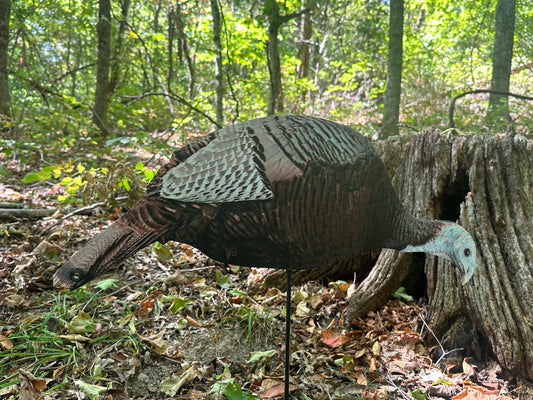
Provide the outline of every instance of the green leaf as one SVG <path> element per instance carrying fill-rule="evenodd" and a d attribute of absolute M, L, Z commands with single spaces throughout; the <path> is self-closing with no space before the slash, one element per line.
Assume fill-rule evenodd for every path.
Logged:
<path fill-rule="evenodd" d="M 147 181 L 151 181 L 155 175 L 155 173 L 149 169 L 145 169 L 143 172 Z"/>
<path fill-rule="evenodd" d="M 250 355 L 249 359 L 246 361 L 249 363 L 257 362 L 262 361 L 267 361 L 271 358 L 276 354 L 276 350 L 269 350 L 265 351 L 251 352 Z"/>
<path fill-rule="evenodd" d="M 117 279 L 111 278 L 107 279 L 104 279 L 99 281 L 95 286 L 102 290 L 106 290 L 112 287 L 116 287 L 115 281 L 116 283 Z"/>
<path fill-rule="evenodd" d="M 256 394 L 250 393 L 243 393 L 241 387 L 236 383 L 229 383 L 226 387 L 224 393 L 224 394 L 228 399 L 229 400 L 252 400 L 259 399 L 259 398 Z"/>
<path fill-rule="evenodd" d="M 227 275 L 221 275 L 223 274 L 219 271 L 216 271 L 216 282 L 220 287 L 224 289 L 228 289 L 231 285 L 232 284 L 231 277 Z"/>
<path fill-rule="evenodd" d="M 411 395 L 414 400 L 426 400 L 426 394 L 424 389 L 423 388 L 419 388 L 411 392 Z"/>
<path fill-rule="evenodd" d="M 236 289 L 235 288 L 228 291 L 228 293 L 230 293 L 232 295 L 241 297 L 246 298 L 248 297 L 248 294 L 242 290 Z"/>
<path fill-rule="evenodd" d="M 100 396 L 100 392 L 101 393 L 107 390 L 107 388 L 102 386 L 90 384 L 84 382 L 80 380 L 75 380 L 76 385 L 79 387 L 82 392 L 92 400 L 98 400 Z"/>
<path fill-rule="evenodd" d="M 97 331 L 92 319 L 89 313 L 85 313 L 81 311 L 79 311 L 76 317 L 73 318 L 70 324 L 67 324 L 67 327 L 71 333 L 83 334 Z"/>
<path fill-rule="evenodd" d="M 394 298 L 400 299 L 408 301 L 413 301 L 413 297 L 407 294 L 405 289 L 406 288 L 402 286 L 397 289 L 393 295 Z"/>
<path fill-rule="evenodd" d="M 41 176 L 38 173 L 34 172 L 29 172 L 23 177 L 22 182 L 25 183 L 31 183 L 36 181 L 41 180 Z"/>
<path fill-rule="evenodd" d="M 176 298 L 173 302 L 169 309 L 173 314 L 175 314 L 182 310 L 184 308 L 189 304 L 192 302 L 189 300 L 184 299 L 180 298 Z"/>
<path fill-rule="evenodd" d="M 163 261 L 168 261 L 172 259 L 173 258 L 173 254 L 169 246 L 168 245 L 164 245 L 158 242 L 157 242 L 153 244 L 152 249 L 156 256 L 158 260 Z"/>

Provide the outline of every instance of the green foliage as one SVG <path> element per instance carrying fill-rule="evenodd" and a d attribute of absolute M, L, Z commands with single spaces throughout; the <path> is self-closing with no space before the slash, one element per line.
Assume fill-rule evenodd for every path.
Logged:
<path fill-rule="evenodd" d="M 405 287 L 401 286 L 403 287 L 400 287 L 394 292 L 393 297 L 399 299 L 401 299 L 407 301 L 413 301 L 413 297 L 406 293 Z"/>
<path fill-rule="evenodd" d="M 231 382 L 226 385 L 225 391 L 224 389 L 224 394 L 228 400 L 252 400 L 259 399 L 258 395 L 251 393 L 243 393 L 241 388 L 239 384 L 234 382 L 232 384 Z"/>
<path fill-rule="evenodd" d="M 412 399 L 415 400 L 426 400 L 426 393 L 424 389 L 422 387 L 411 392 Z"/>
<path fill-rule="evenodd" d="M 40 170 L 27 173 L 21 181 L 27 184 L 32 182 L 53 179 L 64 189 L 65 194 L 58 194 L 57 199 L 61 202 L 72 202 L 80 199 L 85 205 L 95 199 L 112 204 L 116 203 L 115 197 L 120 193 L 127 192 L 130 199 L 137 200 L 143 195 L 145 185 L 154 177 L 154 172 L 145 167 L 143 163 L 137 162 L 133 170 L 128 162 L 113 164 L 109 163 L 109 167 L 94 167 L 86 168 L 82 163 L 74 164 L 73 159 L 62 165 L 53 165 L 45 166 Z"/>
<path fill-rule="evenodd" d="M 222 392 L 227 400 L 256 400 L 260 399 L 259 396 L 253 393 L 243 392 L 240 386 L 235 380 L 234 378 L 228 378 L 217 382 L 213 385 L 210 391 L 211 394 L 217 394 Z"/>
<path fill-rule="evenodd" d="M 109 106 L 109 128 L 119 134 L 107 142 L 107 146 L 128 145 L 155 147 L 145 132 L 168 132 L 173 146 L 185 137 L 212 129 L 213 125 L 188 106 L 214 116 L 214 58 L 210 1 L 203 0 L 194 2 L 180 2 L 179 10 L 162 6 L 160 2 L 132 3 L 122 32 L 120 2 L 112 2 L 112 46 L 111 77 L 114 84 Z M 13 118 L 0 127 L 15 133 L 16 148 L 0 143 L 1 151 L 22 161 L 35 155 L 31 150 L 56 148 L 68 151 L 81 142 L 102 144 L 92 120 L 95 85 L 97 41 L 96 33 L 97 3 L 72 0 L 68 2 L 45 0 L 41 2 L 12 2 L 8 67 Z M 297 17 L 281 25 L 279 36 L 286 113 L 308 113 L 375 128 L 380 120 L 381 104 L 386 81 L 388 18 L 388 3 L 377 0 L 329 2 L 291 0 L 278 3 L 282 15 L 290 15 L 306 7 L 311 7 L 311 36 L 305 43 L 310 47 L 308 76 L 298 77 L 297 71 L 301 66 L 301 22 Z M 495 2 L 478 0 L 460 3 L 449 0 L 415 0 L 405 4 L 402 121 L 418 128 L 445 123 L 448 101 L 456 92 L 475 87 L 487 87 L 490 81 Z M 227 121 L 244 120 L 264 115 L 269 94 L 269 76 L 265 49 L 268 25 L 266 3 L 238 1 L 220 4 L 222 16 L 222 50 L 224 85 L 224 114 Z M 531 61 L 533 49 L 533 12 L 528 1 L 520 0 L 517 4 L 515 59 L 517 70 L 512 76 L 512 88 L 521 93 L 531 92 Z M 484 112 L 486 96 L 462 101 L 456 117 L 460 129 L 479 122 L 477 117 Z M 525 127 L 530 125 L 533 106 L 520 100 L 511 104 L 517 120 Z M 43 180 L 48 172 L 39 170 L 27 179 Z M 78 192 L 87 184 L 71 181 L 70 190 Z M 186 44 L 192 63 L 192 76 L 183 53 Z M 171 12 L 178 12 L 183 25 L 182 35 Z M 132 183 L 127 179 L 121 183 L 125 189 Z M 21 131 L 25 138 L 16 138 Z"/>

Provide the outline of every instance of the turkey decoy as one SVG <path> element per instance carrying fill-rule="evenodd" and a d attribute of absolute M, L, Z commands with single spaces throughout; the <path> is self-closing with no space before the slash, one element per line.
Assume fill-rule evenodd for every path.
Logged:
<path fill-rule="evenodd" d="M 193 245 L 215 260 L 243 266 L 282 268 L 287 270 L 287 298 L 285 396 L 288 400 L 288 366 L 290 311 L 290 278 L 292 270 L 326 266 L 364 252 L 379 248 L 390 248 L 407 252 L 425 252 L 446 258 L 457 266 L 465 282 L 469 280 L 476 266 L 476 247 L 470 234 L 458 224 L 445 221 L 418 219 L 409 214 L 400 203 L 380 158 L 368 139 L 349 127 L 322 119 L 306 116 L 286 115 L 255 119 L 223 128 L 175 151 L 169 163 L 162 167 L 148 186 L 145 196 L 117 221 L 75 253 L 54 275 L 54 285 L 59 288 L 78 288 L 155 241 L 163 243 L 173 240 Z"/>

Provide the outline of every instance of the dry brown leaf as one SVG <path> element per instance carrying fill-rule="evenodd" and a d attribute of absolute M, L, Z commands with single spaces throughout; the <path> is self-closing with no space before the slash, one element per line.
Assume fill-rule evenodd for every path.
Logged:
<path fill-rule="evenodd" d="M 372 353 L 376 356 L 379 356 L 381 352 L 381 345 L 377 340 L 372 346 L 372 350 L 371 348 Z"/>
<path fill-rule="evenodd" d="M 345 335 L 339 334 L 340 333 L 330 330 L 326 330 L 322 332 L 321 339 L 322 342 L 331 347 L 337 347 L 347 342 L 350 338 Z"/>
<path fill-rule="evenodd" d="M 284 391 L 284 383 L 276 380 L 265 379 L 261 386 L 267 390 L 257 393 L 261 399 L 262 398 L 267 399 L 277 397 L 283 395 Z M 293 391 L 298 390 L 297 386 L 289 384 L 289 392 Z"/>
<path fill-rule="evenodd" d="M 46 382 L 44 379 L 35 377 L 30 373 L 19 368 L 19 376 L 21 381 L 20 385 L 20 393 L 19 400 L 37 400 L 41 398 L 43 392 L 46 387 Z"/>
<path fill-rule="evenodd" d="M 475 387 L 470 387 L 466 388 L 458 394 L 452 397 L 451 400 L 514 400 L 511 398 L 506 396 L 502 396 L 497 394 L 491 394 L 486 391 L 481 387 L 476 385 Z"/>
<path fill-rule="evenodd" d="M 366 377 L 364 373 L 361 373 L 357 378 L 357 384 L 360 385 L 367 385 L 367 381 Z"/>
<path fill-rule="evenodd" d="M 373 373 L 377 371 L 377 359 L 373 357 L 372 357 L 370 361 L 370 364 L 368 372 L 371 373 Z"/>
<path fill-rule="evenodd" d="M 463 359 L 462 365 L 463 371 L 467 376 L 468 377 L 473 376 L 475 372 L 473 368 L 468 362 L 471 358 L 472 357 L 467 357 Z"/>
<path fill-rule="evenodd" d="M 189 324 L 195 327 L 201 327 L 204 325 L 200 323 L 200 322 L 189 316 L 186 316 L 186 318 Z"/>
<path fill-rule="evenodd" d="M 59 337 L 72 342 L 87 342 L 91 339 L 87 337 L 80 334 L 68 334 L 66 335 L 58 335 Z"/>
<path fill-rule="evenodd" d="M 2 334 L 0 334 L 0 344 L 4 349 L 9 350 L 13 348 L 13 343 L 9 338 Z"/>

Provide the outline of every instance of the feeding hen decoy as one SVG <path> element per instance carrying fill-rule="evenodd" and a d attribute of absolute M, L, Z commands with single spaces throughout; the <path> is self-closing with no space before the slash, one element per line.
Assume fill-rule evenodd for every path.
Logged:
<path fill-rule="evenodd" d="M 403 208 L 393 188 L 381 160 L 369 141 L 353 129 L 333 122 L 313 117 L 287 115 L 260 118 L 226 127 L 175 151 L 169 163 L 162 167 L 147 188 L 145 196 L 121 218 L 72 256 L 54 275 L 54 285 L 59 288 L 77 288 L 133 255 L 142 248 L 156 241 L 163 242 L 173 240 L 193 245 L 215 260 L 236 265 L 287 269 L 289 278 L 291 270 L 308 269 L 330 265 L 376 248 L 389 248 L 409 252 L 425 252 L 446 258 L 457 266 L 465 283 L 472 276 L 476 263 L 476 247 L 468 231 L 453 222 L 415 218 Z"/>

